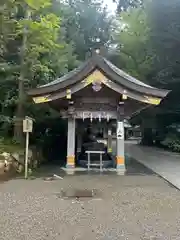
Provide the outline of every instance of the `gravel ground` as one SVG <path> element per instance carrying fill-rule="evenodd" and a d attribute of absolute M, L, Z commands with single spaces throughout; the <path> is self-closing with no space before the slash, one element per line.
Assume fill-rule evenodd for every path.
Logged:
<path fill-rule="evenodd" d="M 93 240 L 97 239 L 104 240 L 142 240 L 169 239 L 171 240 L 180 239 L 180 192 L 166 183 L 164 180 L 154 175 L 131 175 L 127 176 L 105 175 L 100 175 L 91 175 L 65 176 L 63 180 L 57 180 L 46 182 L 41 178 L 37 178 L 33 180 L 26 180 L 19 179 L 13 180 L 0 184 L 0 240 Z M 87 199 L 76 201 L 72 199 L 64 200 L 59 197 L 61 189 L 65 190 L 70 188 L 83 189 L 95 189 L 99 190 L 99 199 Z"/>

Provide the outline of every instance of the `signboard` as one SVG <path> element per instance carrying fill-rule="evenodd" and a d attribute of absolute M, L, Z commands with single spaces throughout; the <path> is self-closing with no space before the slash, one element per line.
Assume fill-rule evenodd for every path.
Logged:
<path fill-rule="evenodd" d="M 123 122 L 117 122 L 117 139 L 119 140 L 123 140 L 124 138 L 124 126 Z"/>
<path fill-rule="evenodd" d="M 24 120 L 23 121 L 23 131 L 26 135 L 26 142 L 25 157 L 25 179 L 29 178 L 28 177 L 28 160 L 29 144 L 29 133 L 31 133 L 33 129 L 33 119 L 29 117 L 26 116 Z"/>
<path fill-rule="evenodd" d="M 112 134 L 112 130 L 110 128 L 108 131 L 108 135 L 111 136 Z"/>
<path fill-rule="evenodd" d="M 26 117 L 23 121 L 23 131 L 24 133 L 28 133 L 32 132 L 33 128 L 33 120 L 30 118 Z"/>

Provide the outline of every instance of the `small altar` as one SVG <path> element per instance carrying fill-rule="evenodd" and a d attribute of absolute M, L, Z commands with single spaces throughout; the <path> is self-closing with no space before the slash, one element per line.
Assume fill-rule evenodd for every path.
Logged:
<path fill-rule="evenodd" d="M 124 119 L 127 119 L 134 112 L 149 105 L 158 105 L 164 97 L 168 94 L 167 90 L 158 89 L 150 86 L 136 79 L 115 66 L 105 58 L 99 54 L 94 53 L 87 61 L 81 64 L 78 68 L 59 78 L 45 85 L 29 90 L 28 95 L 33 98 L 36 104 L 48 103 L 50 107 L 56 109 L 59 113 L 60 117 L 67 119 L 68 123 L 67 144 L 67 154 L 66 169 L 73 169 L 79 165 L 84 165 L 84 167 L 90 168 L 89 162 L 98 168 L 102 168 L 108 165 L 117 169 L 125 170 L 124 130 Z M 113 139 L 117 143 L 113 147 Z M 89 131 L 88 136 L 84 135 Z M 96 165 L 98 160 L 100 165 Z"/>

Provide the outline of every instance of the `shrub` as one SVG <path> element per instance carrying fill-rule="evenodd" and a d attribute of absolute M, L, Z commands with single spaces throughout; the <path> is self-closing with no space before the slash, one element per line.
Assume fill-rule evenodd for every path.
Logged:
<path fill-rule="evenodd" d="M 165 139 L 162 143 L 162 145 L 175 152 L 180 152 L 180 138 L 175 134 L 168 134 Z"/>

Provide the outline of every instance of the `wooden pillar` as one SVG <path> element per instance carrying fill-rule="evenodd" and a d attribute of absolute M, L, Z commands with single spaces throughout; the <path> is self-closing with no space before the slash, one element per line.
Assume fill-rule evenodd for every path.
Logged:
<path fill-rule="evenodd" d="M 108 131 L 108 135 L 107 146 L 108 153 L 112 153 L 112 131 L 109 127 Z"/>
<path fill-rule="evenodd" d="M 117 116 L 117 120 L 116 143 L 116 165 L 118 170 L 126 171 L 125 170 L 125 158 L 124 141 L 124 121 L 123 123 L 124 117 L 124 104 L 122 101 L 118 107 Z"/>
<path fill-rule="evenodd" d="M 81 152 L 82 142 L 82 126 L 80 121 L 76 120 L 76 134 L 77 148 L 77 153 L 80 153 Z"/>
<path fill-rule="evenodd" d="M 75 166 L 75 118 L 71 117 L 69 117 L 68 120 L 68 128 L 67 145 L 67 161 L 66 168 L 74 168 Z"/>

